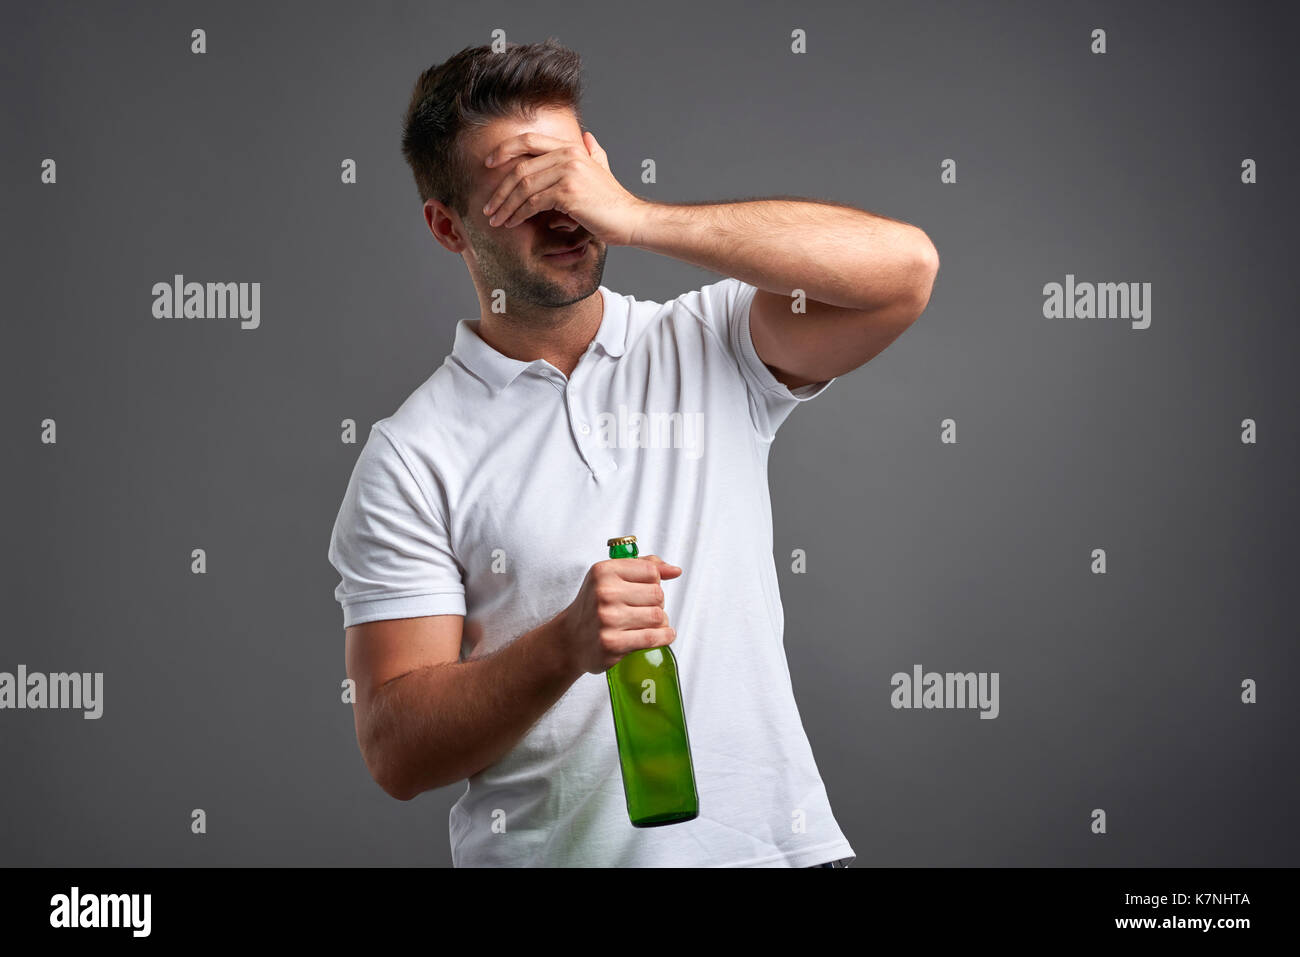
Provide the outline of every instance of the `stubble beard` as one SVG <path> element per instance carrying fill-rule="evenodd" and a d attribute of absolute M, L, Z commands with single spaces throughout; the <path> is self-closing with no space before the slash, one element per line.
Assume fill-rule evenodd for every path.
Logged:
<path fill-rule="evenodd" d="M 511 304 L 524 305 L 545 309 L 561 308 L 582 301 L 596 292 L 603 276 L 607 247 L 592 238 L 589 253 L 582 263 L 569 269 L 565 281 L 557 281 L 556 273 L 539 264 L 535 270 L 509 250 L 501 248 L 470 223 L 464 222 L 465 231 L 470 241 L 484 288 L 490 291 L 499 289 L 505 292 L 507 310 L 516 313 Z M 519 310 L 526 313 L 535 310 Z"/>

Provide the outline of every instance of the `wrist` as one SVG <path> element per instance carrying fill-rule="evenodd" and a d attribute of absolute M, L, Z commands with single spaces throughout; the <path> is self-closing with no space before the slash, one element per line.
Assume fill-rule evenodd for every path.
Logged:
<path fill-rule="evenodd" d="M 648 249 L 660 209 L 660 205 L 634 196 L 636 202 L 632 210 L 632 223 L 628 245 L 632 247 Z"/>
<path fill-rule="evenodd" d="M 542 626 L 543 636 L 547 660 L 559 677 L 570 680 L 574 680 L 581 675 L 583 670 L 576 660 L 571 613 L 571 608 L 566 608 Z"/>

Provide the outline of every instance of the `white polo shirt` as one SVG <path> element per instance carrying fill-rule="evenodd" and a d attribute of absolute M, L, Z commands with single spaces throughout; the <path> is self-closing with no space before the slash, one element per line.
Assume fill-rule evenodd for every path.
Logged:
<path fill-rule="evenodd" d="M 783 613 L 774 561 L 766 461 L 775 432 L 796 405 L 823 392 L 833 379 L 790 392 L 758 358 L 749 335 L 748 314 L 755 286 L 727 278 L 660 305 L 600 288 L 604 309 L 601 326 L 569 378 L 546 361 L 506 358 L 477 336 L 478 319 L 459 321 L 452 355 L 391 416 L 374 424 L 350 478 L 329 546 L 345 626 L 381 619 L 448 614 L 465 615 L 461 660 L 485 655 L 554 617 L 574 599 L 591 564 L 608 558 L 608 538 L 635 534 L 641 555 L 653 553 L 684 569 L 680 577 L 663 583 L 682 688 L 699 801 L 699 817 L 686 823 L 638 830 L 628 820 L 607 681 L 602 673 L 582 675 L 503 759 L 473 776 L 449 815 L 451 847 L 455 866 L 806 866 L 856 856 L 835 820 L 796 706 L 783 647 Z"/>

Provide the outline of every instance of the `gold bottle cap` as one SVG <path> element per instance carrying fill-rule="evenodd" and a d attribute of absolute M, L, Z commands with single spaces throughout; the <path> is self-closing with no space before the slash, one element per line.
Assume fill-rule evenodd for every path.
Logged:
<path fill-rule="evenodd" d="M 609 539 L 607 543 L 607 547 L 612 547 L 620 545 L 632 544 L 636 542 L 636 538 L 633 534 L 628 536 L 619 537 Z"/>

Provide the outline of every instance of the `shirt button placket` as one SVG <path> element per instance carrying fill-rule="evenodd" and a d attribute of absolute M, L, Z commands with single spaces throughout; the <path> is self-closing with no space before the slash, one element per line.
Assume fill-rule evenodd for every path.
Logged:
<path fill-rule="evenodd" d="M 613 469 L 615 464 L 607 450 L 597 446 L 591 437 L 592 426 L 583 416 L 573 396 L 566 391 L 566 404 L 569 410 L 571 429 L 574 433 L 575 441 L 586 464 L 593 475 L 598 477 Z"/>
<path fill-rule="evenodd" d="M 571 429 L 576 444 L 584 461 L 590 470 L 594 471 L 587 441 L 582 438 L 590 434 L 590 425 L 582 419 L 576 402 L 572 395 L 566 390 L 565 400 L 568 410 Z"/>

